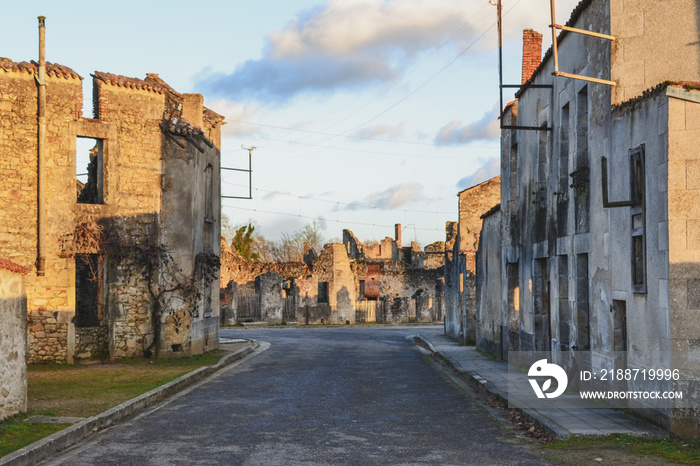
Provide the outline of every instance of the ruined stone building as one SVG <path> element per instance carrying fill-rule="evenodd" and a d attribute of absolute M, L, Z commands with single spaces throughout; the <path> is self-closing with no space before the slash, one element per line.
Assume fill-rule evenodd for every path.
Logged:
<path fill-rule="evenodd" d="M 228 284 L 222 291 L 222 322 L 262 320 L 271 323 L 330 323 L 436 321 L 441 320 L 443 311 L 442 279 L 443 269 L 439 259 L 444 255 L 442 243 L 429 245 L 429 260 L 415 242 L 410 247 L 402 248 L 400 236 L 401 226 L 396 225 L 397 237 L 385 239 L 375 246 L 365 246 L 348 229 L 343 232 L 344 243 L 327 243 L 319 254 L 307 248 L 304 263 L 245 260 L 222 243 L 221 284 Z"/>
<path fill-rule="evenodd" d="M 0 420 L 21 412 L 25 412 L 27 408 L 27 366 L 26 361 L 27 339 L 26 324 L 27 320 L 27 309 L 25 283 L 26 270 L 20 266 L 6 259 L 0 259 Z"/>
<path fill-rule="evenodd" d="M 557 36 L 559 71 L 615 82 L 611 85 L 553 75 L 555 65 L 552 48 L 533 69 L 523 62 L 523 86 L 502 114 L 503 124 L 520 128 L 501 130 L 501 206 L 485 215 L 477 261 L 477 341 L 480 348 L 504 358 L 508 351 L 551 350 L 556 363 L 567 365 L 586 353 L 595 363 L 633 369 L 672 368 L 681 370 L 684 380 L 660 382 L 659 389 L 684 389 L 696 393 L 700 367 L 700 220 L 700 155 L 696 149 L 700 136 L 700 15 L 698 2 L 691 0 L 651 2 L 644 0 L 582 0 L 566 25 L 614 36 L 614 41 L 564 31 Z M 632 402 L 630 408 L 681 435 L 698 436 L 698 409 L 680 406 L 674 399 L 661 408 L 645 409 L 644 402 Z M 541 36 L 533 31 L 524 32 L 524 56 L 541 56 Z M 634 380 L 626 382 L 628 390 L 638 388 Z"/>
<path fill-rule="evenodd" d="M 447 334 L 461 341 L 471 343 L 475 343 L 475 319 L 476 311 L 475 288 L 475 260 L 482 223 L 481 216 L 500 201 L 500 175 L 489 180 L 463 190 L 458 193 L 459 222 L 447 222 L 446 229 L 445 266 L 445 330 Z"/>
<path fill-rule="evenodd" d="M 98 72 L 93 75 L 93 118 L 83 118 L 82 77 L 66 66 L 47 63 L 44 72 L 38 63 L 16 62 L 2 58 L 0 64 L 0 169 L 4 183 L 0 195 L 0 255 L 27 269 L 26 284 L 29 362 L 68 362 L 87 357 L 134 357 L 153 354 L 160 356 L 200 353 L 218 346 L 218 281 L 220 222 L 219 173 L 221 116 L 204 107 L 201 94 L 178 94 L 155 74 L 139 79 Z M 92 148 L 88 167 L 76 167 L 76 147 L 86 138 Z M 76 182 L 76 176 L 87 170 L 87 182 Z"/>

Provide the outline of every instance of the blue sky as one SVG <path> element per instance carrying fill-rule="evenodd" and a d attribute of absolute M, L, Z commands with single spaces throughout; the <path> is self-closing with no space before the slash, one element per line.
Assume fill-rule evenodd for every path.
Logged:
<path fill-rule="evenodd" d="M 47 60 L 69 66 L 86 78 L 95 70 L 142 78 L 149 72 L 157 73 L 178 91 L 203 93 L 206 105 L 227 117 L 222 140 L 222 166 L 247 169 L 248 152 L 240 148 L 253 146 L 253 200 L 222 200 L 223 210 L 234 223 L 254 221 L 265 238 L 274 239 L 315 219 L 323 225 L 326 239 L 341 237 L 343 228 L 350 228 L 361 240 L 393 236 L 393 223 L 405 225 L 404 242 L 415 239 L 423 245 L 444 239 L 444 222 L 457 219 L 457 191 L 498 174 L 498 136 L 496 116 L 498 96 L 496 9 L 485 0 L 424 0 L 240 1 L 158 2 L 148 1 L 94 2 L 66 1 L 18 1 L 5 6 L 0 37 L 0 56 L 23 62 L 37 58 L 37 15 L 47 16 Z M 504 0 L 505 82 L 519 83 L 522 28 L 531 27 L 545 34 L 544 50 L 549 46 L 549 0 Z M 222 194 L 237 196 L 248 194 L 247 175 L 223 172 Z M 576 0 L 557 0 L 558 23 L 565 23 Z M 91 93 L 91 79 L 84 80 L 84 93 Z"/>

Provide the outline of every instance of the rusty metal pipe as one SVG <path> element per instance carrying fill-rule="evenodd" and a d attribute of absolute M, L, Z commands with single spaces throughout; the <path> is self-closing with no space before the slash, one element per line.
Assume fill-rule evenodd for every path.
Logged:
<path fill-rule="evenodd" d="M 37 276 L 45 276 L 46 250 L 46 172 L 45 168 L 46 162 L 46 80 L 45 53 L 45 16 L 38 16 L 39 28 L 39 57 L 38 74 L 35 78 L 38 86 L 38 160 L 37 183 L 37 197 L 38 201 L 37 214 L 37 231 L 38 241 Z"/>

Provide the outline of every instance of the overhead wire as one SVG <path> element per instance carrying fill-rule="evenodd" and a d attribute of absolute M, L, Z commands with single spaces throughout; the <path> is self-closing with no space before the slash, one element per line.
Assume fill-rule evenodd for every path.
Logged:
<path fill-rule="evenodd" d="M 223 205 L 224 206 L 236 210 L 269 214 L 316 220 L 318 220 L 322 217 L 316 216 L 310 216 L 285 212 L 280 212 L 257 209 L 258 208 L 245 208 L 237 206 L 227 205 Z M 335 220 L 322 218 L 322 221 L 334 223 L 341 223 L 345 225 L 356 225 L 376 227 L 387 228 L 393 228 L 395 225 L 388 225 L 372 223 L 351 221 L 345 221 L 337 219 Z M 441 231 L 441 228 L 427 228 L 415 227 L 416 230 L 425 231 Z"/>
<path fill-rule="evenodd" d="M 405 209 L 390 207 L 385 207 L 377 205 L 365 204 L 353 202 L 349 203 L 341 201 L 317 198 L 309 196 L 301 196 L 283 192 L 264 189 L 262 188 L 252 188 L 256 191 L 260 191 L 272 194 L 291 197 L 306 200 L 311 200 L 315 201 L 355 207 L 362 208 L 371 209 L 390 210 L 402 212 L 435 214 L 452 215 L 454 212 L 443 212 L 431 210 L 425 210 Z M 242 187 L 247 187 L 247 185 L 238 184 L 224 181 L 225 184 Z"/>

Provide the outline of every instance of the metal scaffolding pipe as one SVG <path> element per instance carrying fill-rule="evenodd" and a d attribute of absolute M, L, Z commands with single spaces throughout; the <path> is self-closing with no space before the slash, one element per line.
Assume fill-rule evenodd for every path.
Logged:
<path fill-rule="evenodd" d="M 46 172 L 45 168 L 46 162 L 46 80 L 45 53 L 45 16 L 38 16 L 39 28 L 39 51 L 38 74 L 35 78 L 38 86 L 38 142 L 37 197 L 38 201 L 37 214 L 38 257 L 36 266 L 38 276 L 45 276 L 46 249 Z"/>

